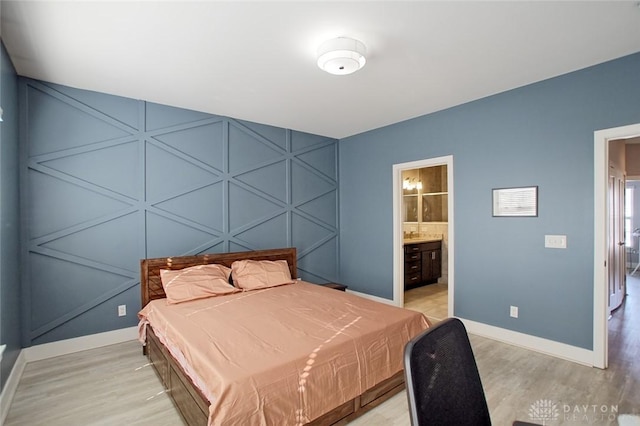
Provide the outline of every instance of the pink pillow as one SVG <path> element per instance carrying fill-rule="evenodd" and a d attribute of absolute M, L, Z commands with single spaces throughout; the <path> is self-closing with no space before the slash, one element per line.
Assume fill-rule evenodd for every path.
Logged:
<path fill-rule="evenodd" d="M 229 284 L 230 269 L 222 265 L 214 264 L 208 265 L 200 265 L 177 270 L 171 270 L 161 269 L 160 274 L 163 287 L 169 304 L 175 304 L 187 301 L 233 293 L 241 291 Z"/>
<path fill-rule="evenodd" d="M 287 260 L 267 261 L 242 260 L 233 262 L 231 266 L 233 279 L 234 284 L 239 288 L 246 290 L 250 290 L 277 286 L 295 283 L 291 276 Z"/>

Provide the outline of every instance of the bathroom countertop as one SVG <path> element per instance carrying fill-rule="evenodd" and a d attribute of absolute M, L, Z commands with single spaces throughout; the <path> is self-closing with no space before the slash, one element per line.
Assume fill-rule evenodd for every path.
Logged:
<path fill-rule="evenodd" d="M 404 245 L 411 244 L 416 244 L 428 242 L 442 241 L 442 238 L 438 237 L 418 237 L 414 238 L 406 238 L 402 241 Z"/>

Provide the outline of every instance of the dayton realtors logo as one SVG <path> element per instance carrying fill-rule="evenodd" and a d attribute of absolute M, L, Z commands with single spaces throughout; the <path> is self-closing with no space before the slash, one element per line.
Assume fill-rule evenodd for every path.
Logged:
<path fill-rule="evenodd" d="M 565 404 L 562 407 L 564 421 L 572 421 L 590 424 L 602 424 L 616 420 L 618 413 L 618 405 L 591 404 L 579 405 L 571 405 Z"/>
<path fill-rule="evenodd" d="M 551 400 L 547 400 L 541 399 L 530 405 L 529 412 L 529 416 L 533 421 L 540 422 L 545 425 L 556 420 L 561 420 L 564 422 L 575 422 L 581 424 L 601 424 L 613 421 L 618 417 L 618 405 L 590 404 L 558 404 Z"/>

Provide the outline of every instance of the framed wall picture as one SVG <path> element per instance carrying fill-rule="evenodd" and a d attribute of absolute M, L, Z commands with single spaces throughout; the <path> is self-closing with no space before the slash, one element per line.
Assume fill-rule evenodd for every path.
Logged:
<path fill-rule="evenodd" d="M 538 201 L 538 186 L 531 186 L 529 187 L 499 188 L 493 189 L 493 217 L 538 217 L 538 212 L 537 207 Z"/>

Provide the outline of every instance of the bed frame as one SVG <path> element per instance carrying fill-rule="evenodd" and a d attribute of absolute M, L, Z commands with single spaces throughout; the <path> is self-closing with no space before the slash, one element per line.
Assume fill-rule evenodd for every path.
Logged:
<path fill-rule="evenodd" d="M 147 341 L 143 350 L 163 384 L 169 396 L 188 426 L 207 425 L 209 402 L 193 383 L 176 360 L 172 356 L 155 335 L 152 328 L 147 325 Z M 257 260 L 287 260 L 292 278 L 297 279 L 297 256 L 295 248 L 283 248 L 266 250 L 178 257 L 145 259 L 141 260 L 141 298 L 143 307 L 152 300 L 166 297 L 160 279 L 160 269 L 180 269 L 192 266 L 215 263 L 230 267 L 234 261 L 246 259 Z M 380 404 L 405 388 L 403 371 L 400 372 L 363 393 L 352 400 L 347 402 L 309 423 L 311 425 L 343 425 Z"/>

